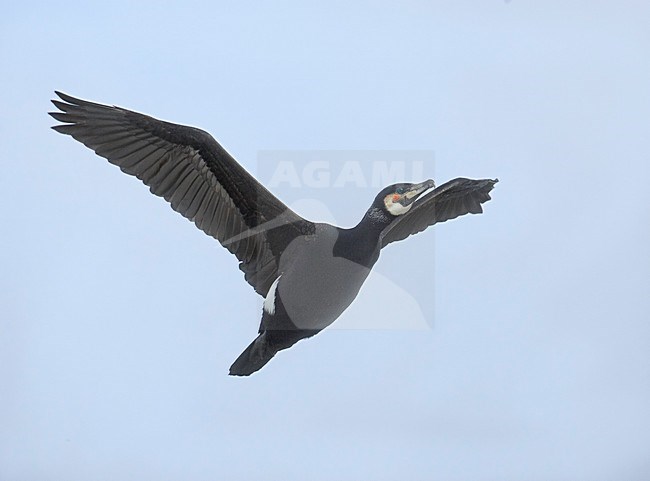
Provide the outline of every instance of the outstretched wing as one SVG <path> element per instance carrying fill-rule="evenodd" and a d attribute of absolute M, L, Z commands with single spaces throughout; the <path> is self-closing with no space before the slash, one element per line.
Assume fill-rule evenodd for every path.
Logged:
<path fill-rule="evenodd" d="M 490 200 L 490 192 L 499 179 L 485 179 L 477 180 L 462 178 L 457 178 L 439 186 L 421 198 L 417 200 L 409 212 L 398 217 L 384 229 L 381 235 L 381 243 L 382 247 L 392 242 L 402 240 L 411 235 L 422 231 L 433 224 L 446 221 L 469 213 L 476 214 L 483 212 L 481 204 Z"/>
<path fill-rule="evenodd" d="M 82 100 L 57 92 L 61 100 L 52 101 L 60 111 L 49 114 L 65 124 L 52 127 L 58 132 L 70 135 L 125 172 L 136 177 L 149 187 L 151 192 L 167 200 L 172 208 L 196 224 L 198 228 L 216 239 L 240 260 L 240 268 L 245 274 L 245 279 L 264 297 L 277 274 L 278 259 L 285 248 L 296 236 L 312 232 L 313 225 L 295 213 L 274 196 L 241 167 L 211 135 L 199 129 L 166 122 L 115 106 L 108 106 Z"/>

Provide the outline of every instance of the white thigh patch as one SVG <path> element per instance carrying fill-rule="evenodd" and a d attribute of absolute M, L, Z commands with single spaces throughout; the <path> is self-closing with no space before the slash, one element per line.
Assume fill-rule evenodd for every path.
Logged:
<path fill-rule="evenodd" d="M 271 285 L 263 304 L 263 310 L 269 314 L 273 315 L 275 312 L 275 300 L 278 283 L 280 279 L 281 274 Z"/>

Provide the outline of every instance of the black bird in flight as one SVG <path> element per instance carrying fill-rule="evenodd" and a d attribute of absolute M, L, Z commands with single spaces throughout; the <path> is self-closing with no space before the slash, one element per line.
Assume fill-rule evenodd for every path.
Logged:
<path fill-rule="evenodd" d="M 63 124 L 52 127 L 58 132 L 70 135 L 128 174 L 135 176 L 148 186 L 153 194 L 164 198 L 177 211 L 219 242 L 237 257 L 246 280 L 264 299 L 262 317 L 257 337 L 231 365 L 230 375 L 246 376 L 260 369 L 279 351 L 288 348 L 301 339 L 311 337 L 334 322 L 353 301 L 378 258 L 381 249 L 390 243 L 404 239 L 431 226 L 469 213 L 482 213 L 482 204 L 490 199 L 489 193 L 498 180 L 456 178 L 436 188 L 432 179 L 417 184 L 401 183 L 386 187 L 378 194 L 358 225 L 350 229 L 308 221 L 292 211 L 242 168 L 211 135 L 199 129 L 166 122 L 122 108 L 89 102 L 56 91 L 60 100 L 51 101 L 60 110 L 49 114 Z"/>

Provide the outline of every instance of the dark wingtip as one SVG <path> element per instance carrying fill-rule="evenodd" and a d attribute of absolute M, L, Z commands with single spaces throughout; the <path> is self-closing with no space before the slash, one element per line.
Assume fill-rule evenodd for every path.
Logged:
<path fill-rule="evenodd" d="M 70 104 L 57 99 L 53 99 L 52 98 L 51 103 L 60 110 L 63 111 L 69 110 Z"/>
<path fill-rule="evenodd" d="M 62 125 L 57 125 L 50 127 L 54 130 L 60 133 L 70 135 L 74 132 L 75 132 L 75 126 L 72 124 L 66 124 Z"/>
<path fill-rule="evenodd" d="M 79 100 L 71 96 L 60 91 L 55 90 L 54 93 L 61 99 L 66 102 L 73 104 L 78 104 Z"/>
<path fill-rule="evenodd" d="M 499 182 L 499 179 L 497 178 L 493 179 L 488 179 L 487 182 L 488 192 L 492 190 L 494 188 L 495 184 Z"/>
<path fill-rule="evenodd" d="M 62 112 L 48 112 L 48 116 L 49 115 L 58 121 L 68 123 L 73 123 L 73 121 L 68 117 L 66 113 Z"/>
<path fill-rule="evenodd" d="M 54 93 L 62 100 L 54 99 L 50 100 L 52 103 L 59 111 L 47 113 L 56 120 L 65 124 L 61 125 L 57 125 L 50 127 L 54 130 L 60 133 L 70 135 L 74 130 L 75 121 L 71 120 L 68 116 L 70 110 L 77 106 L 81 105 L 81 101 L 62 92 L 55 89 Z"/>

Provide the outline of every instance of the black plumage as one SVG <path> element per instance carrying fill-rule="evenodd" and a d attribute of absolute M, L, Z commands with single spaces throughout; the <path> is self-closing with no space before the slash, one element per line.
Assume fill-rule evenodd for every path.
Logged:
<path fill-rule="evenodd" d="M 378 258 L 382 247 L 421 231 L 431 225 L 469 213 L 480 213 L 496 180 L 455 179 L 435 188 L 432 180 L 417 184 L 396 184 L 382 190 L 358 225 L 350 230 L 304 220 L 274 196 L 247 172 L 207 133 L 199 129 L 166 122 L 119 107 L 97 104 L 56 92 L 60 99 L 51 101 L 60 110 L 49 114 L 63 124 L 52 127 L 58 132 L 70 135 L 128 174 L 135 176 L 148 186 L 153 194 L 163 197 L 178 212 L 193 222 L 200 229 L 217 240 L 239 259 L 245 278 L 265 300 L 259 335 L 234 363 L 229 373 L 236 375 L 247 375 L 261 368 L 276 353 L 301 339 L 312 336 L 333 322 L 351 303 Z"/>

